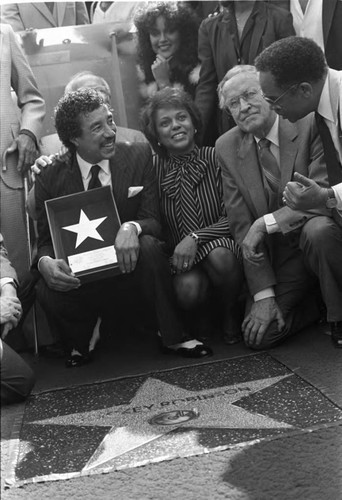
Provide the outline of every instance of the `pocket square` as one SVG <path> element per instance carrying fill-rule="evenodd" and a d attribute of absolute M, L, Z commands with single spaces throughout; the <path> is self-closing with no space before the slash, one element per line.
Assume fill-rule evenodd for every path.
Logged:
<path fill-rule="evenodd" d="M 128 198 L 134 197 L 135 196 L 140 192 L 143 190 L 144 186 L 133 186 L 128 188 Z"/>

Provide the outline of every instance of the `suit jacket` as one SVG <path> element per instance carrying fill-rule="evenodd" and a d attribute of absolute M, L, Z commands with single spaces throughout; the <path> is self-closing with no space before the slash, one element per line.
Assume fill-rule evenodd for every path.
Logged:
<path fill-rule="evenodd" d="M 199 57 L 201 64 L 200 78 L 196 91 L 196 103 L 200 111 L 204 128 L 210 127 L 210 119 L 217 109 L 217 100 L 216 87 L 230 68 L 241 63 L 238 59 L 229 29 L 228 19 L 230 14 L 225 10 L 220 13 L 203 21 L 199 27 L 198 50 Z M 255 2 L 256 15 L 248 60 L 244 61 L 245 64 L 253 64 L 256 57 L 262 50 L 277 40 L 295 34 L 290 13 L 263 2 Z M 218 128 L 221 133 L 228 129 L 222 121 Z"/>
<path fill-rule="evenodd" d="M 10 3 L 2 6 L 1 11 L 1 17 L 2 21 L 11 25 L 14 31 L 20 31 L 31 28 L 39 29 L 86 24 L 89 24 L 89 16 L 84 2 L 78 1 L 74 2 L 56 2 L 56 19 L 45 4 L 45 2 L 19 3 Z"/>
<path fill-rule="evenodd" d="M 256 219 L 270 212 L 265 193 L 262 174 L 259 165 L 256 143 L 252 134 L 246 134 L 236 127 L 219 138 L 216 144 L 217 155 L 222 169 L 224 200 L 232 234 L 236 242 L 241 245 L 250 227 Z M 315 127 L 313 113 L 294 124 L 279 118 L 279 139 L 281 180 L 279 190 L 279 200 L 287 182 L 291 180 L 294 172 L 296 171 L 317 181 L 321 185 L 327 188 L 328 182 L 322 146 Z M 304 212 L 294 211 L 287 207 L 280 207 L 273 213 L 283 235 L 275 234 L 266 236 L 265 242 L 267 249 L 266 256 L 263 262 L 257 265 L 244 263 L 246 276 L 252 296 L 259 291 L 276 284 L 275 275 L 272 265 L 272 257 L 275 250 L 274 243 L 281 245 L 290 255 L 297 241 L 298 235 L 296 231 L 311 217 L 319 212 Z M 324 210 L 320 215 L 331 215 L 328 210 Z"/>
<path fill-rule="evenodd" d="M 0 278 L 11 278 L 17 282 L 18 282 L 16 272 L 11 263 L 9 260 L 8 256 L 7 251 L 4 245 L 3 238 L 2 234 L 0 232 Z"/>
<path fill-rule="evenodd" d="M 158 238 L 161 237 L 161 233 L 156 178 L 153 168 L 151 150 L 149 144 L 131 143 L 133 144 L 117 143 L 114 156 L 110 161 L 110 167 L 112 180 L 113 192 L 121 222 L 132 221 L 138 222 L 142 229 L 142 234 L 149 234 Z M 45 168 L 36 179 L 35 191 L 38 222 L 38 258 L 44 255 L 54 256 L 52 244 L 44 202 L 49 199 L 84 191 L 83 183 L 79 167 L 75 155 L 66 155 Z M 143 186 L 142 190 L 135 196 L 128 198 L 128 188 L 133 186 Z"/>
<path fill-rule="evenodd" d="M 7 157 L 7 170 L 3 171 L 3 153 L 18 135 L 20 129 L 26 129 L 31 131 L 39 141 L 43 121 L 45 114 L 45 103 L 38 90 L 34 76 L 19 43 L 17 36 L 9 25 L 0 24 L 0 129 L 0 160 L 1 164 L 0 175 L 7 187 L 16 188 L 22 187 L 22 176 L 17 173 L 17 154 L 12 154 Z M 11 86 L 16 93 L 18 105 L 14 101 L 11 91 Z M 18 117 L 18 106 L 21 110 L 20 119 Z"/>
<path fill-rule="evenodd" d="M 323 0 L 322 19 L 323 37 L 326 57 L 329 67 L 339 70 L 342 70 L 342 0 Z M 268 0 L 275 5 L 290 11 L 290 0 Z"/>

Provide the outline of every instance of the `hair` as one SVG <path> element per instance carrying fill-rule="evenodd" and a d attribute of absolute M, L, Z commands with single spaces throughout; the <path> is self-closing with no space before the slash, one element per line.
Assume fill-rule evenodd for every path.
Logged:
<path fill-rule="evenodd" d="M 224 87 L 227 81 L 228 81 L 237 75 L 243 73 L 247 73 L 255 75 L 258 79 L 258 73 L 255 66 L 249 65 L 236 65 L 227 72 L 219 84 L 217 88 L 218 97 L 219 103 L 219 108 L 224 109 L 226 105 L 226 98 L 225 94 Z"/>
<path fill-rule="evenodd" d="M 164 108 L 183 108 L 189 113 L 195 130 L 195 141 L 197 144 L 197 138 L 199 137 L 202 126 L 200 114 L 198 109 L 190 95 L 182 89 L 167 87 L 157 92 L 151 97 L 142 111 L 141 118 L 142 129 L 146 137 L 157 154 L 162 157 L 168 157 L 168 151 L 159 141 L 156 124 L 156 114 L 159 109 Z"/>
<path fill-rule="evenodd" d="M 156 55 L 152 48 L 150 40 L 150 31 L 154 28 L 157 18 L 161 16 L 165 19 L 165 24 L 169 29 L 178 31 L 180 36 L 180 48 L 175 55 L 177 63 L 171 70 L 171 83 L 178 82 L 186 86 L 189 74 L 195 67 L 198 63 L 198 57 L 197 52 L 199 20 L 197 16 L 190 8 L 175 1 L 165 1 L 161 2 L 149 2 L 148 6 L 143 10 L 138 11 L 134 21 L 137 30 L 138 44 L 138 62 L 145 75 L 145 79 L 146 83 L 154 82 L 154 78 L 151 67 L 155 59 Z"/>
<path fill-rule="evenodd" d="M 94 79 L 97 79 L 100 83 L 105 89 L 108 96 L 109 103 L 111 99 L 111 90 L 109 85 L 105 79 L 98 75 L 97 75 L 90 71 L 87 70 L 79 72 L 72 76 L 72 77 L 67 84 L 65 88 L 65 94 L 69 92 L 78 90 L 81 88 L 88 88 L 87 85 L 80 85 L 80 81 L 86 78 L 86 77 L 90 77 Z"/>
<path fill-rule="evenodd" d="M 104 100 L 96 90 L 92 89 L 83 88 L 79 90 L 67 93 L 59 100 L 55 109 L 55 125 L 59 138 L 63 144 L 69 151 L 74 152 L 76 148 L 74 144 L 70 141 L 73 139 L 81 136 L 82 132 L 80 119 L 81 115 L 85 115 L 97 109 L 104 104 Z"/>
<path fill-rule="evenodd" d="M 277 41 L 272 44 L 263 51 L 255 60 L 255 66 L 259 72 L 270 72 L 274 78 L 277 86 L 281 87 L 287 87 L 293 84 L 303 82 L 310 82 L 315 83 L 324 78 L 327 71 L 327 65 L 324 54 L 320 47 L 311 39 L 302 37 L 292 36 Z"/>

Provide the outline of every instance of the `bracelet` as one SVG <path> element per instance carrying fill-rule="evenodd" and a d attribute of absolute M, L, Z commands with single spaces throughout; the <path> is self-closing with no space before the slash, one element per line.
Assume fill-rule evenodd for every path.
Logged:
<path fill-rule="evenodd" d="M 197 244 L 199 244 L 199 236 L 194 232 L 193 232 L 189 234 L 190 237 L 194 239 Z"/>

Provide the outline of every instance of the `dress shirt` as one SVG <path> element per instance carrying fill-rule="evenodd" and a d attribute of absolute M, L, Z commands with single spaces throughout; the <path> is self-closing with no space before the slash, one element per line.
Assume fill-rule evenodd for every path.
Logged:
<path fill-rule="evenodd" d="M 321 48 L 324 52 L 324 44 L 323 31 L 322 18 L 323 0 L 309 0 L 303 13 L 299 0 L 290 0 L 290 10 L 293 17 L 293 25 L 296 32 L 297 36 L 305 37 L 313 39 Z M 331 0 L 324 0 L 329 1 Z"/>
<path fill-rule="evenodd" d="M 339 98 L 341 82 L 338 80 L 332 81 L 329 72 L 334 70 L 329 70 L 328 74 L 323 87 L 318 106 L 317 111 L 324 119 L 328 127 L 341 164 L 342 164 L 342 129 L 338 118 L 339 106 Z M 332 186 L 338 203 L 336 208 L 341 214 L 342 210 L 342 183 Z"/>

